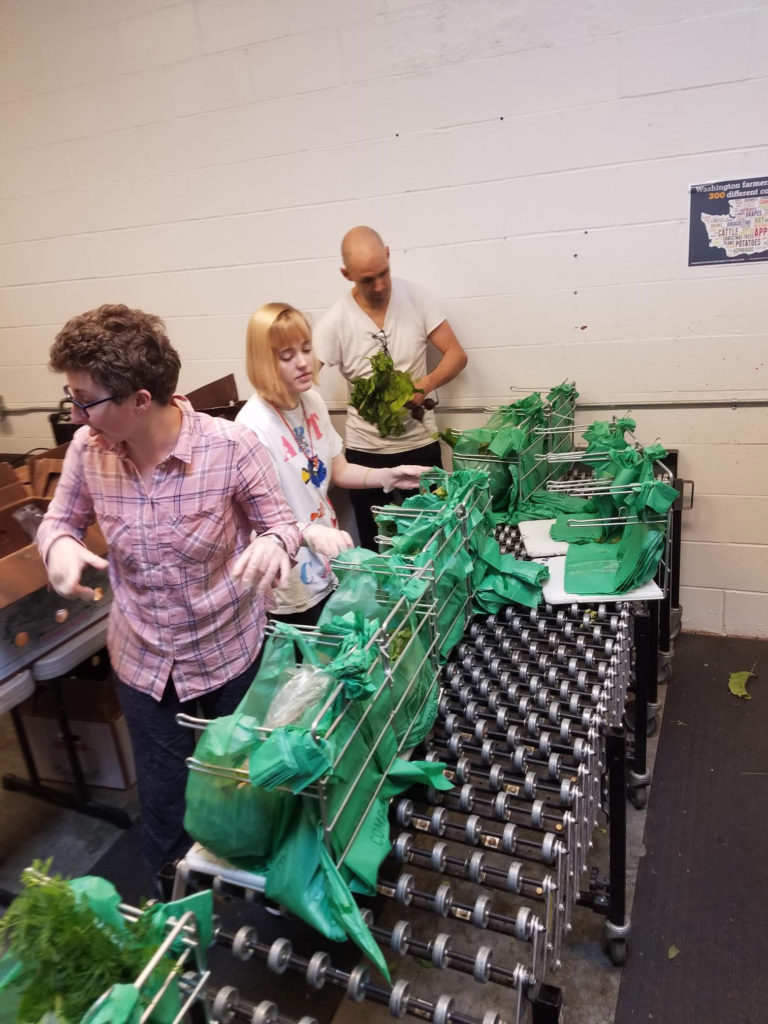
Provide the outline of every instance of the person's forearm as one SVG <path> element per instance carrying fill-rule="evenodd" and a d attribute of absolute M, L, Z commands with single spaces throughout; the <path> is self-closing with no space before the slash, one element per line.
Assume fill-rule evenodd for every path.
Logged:
<path fill-rule="evenodd" d="M 447 352 L 433 370 L 415 382 L 414 386 L 418 390 L 428 393 L 433 391 L 453 380 L 464 368 L 467 363 L 466 353 L 462 350 Z"/>
<path fill-rule="evenodd" d="M 54 543 L 61 538 L 70 537 L 81 543 L 89 526 L 96 520 L 93 505 L 82 474 L 79 453 L 81 445 L 73 440 L 65 458 L 61 475 L 57 483 L 55 492 L 36 534 L 35 542 L 43 562 L 47 565 L 49 552 Z"/>
<path fill-rule="evenodd" d="M 384 469 L 368 467 L 356 464 L 351 464 L 345 460 L 344 465 L 338 466 L 334 460 L 332 479 L 335 485 L 347 489 L 381 488 L 384 483 Z"/>

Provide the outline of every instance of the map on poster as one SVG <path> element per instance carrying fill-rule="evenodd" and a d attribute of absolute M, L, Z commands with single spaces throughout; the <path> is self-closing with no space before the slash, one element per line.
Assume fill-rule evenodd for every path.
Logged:
<path fill-rule="evenodd" d="M 768 261 L 768 177 L 708 183 L 691 186 L 688 266 Z"/>

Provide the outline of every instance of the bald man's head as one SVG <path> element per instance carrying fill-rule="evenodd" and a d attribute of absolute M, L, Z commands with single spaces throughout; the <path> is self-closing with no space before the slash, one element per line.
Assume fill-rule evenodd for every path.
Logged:
<path fill-rule="evenodd" d="M 353 283 L 353 295 L 361 306 L 377 310 L 386 309 L 391 293 L 391 283 L 389 263 L 389 248 L 385 246 L 379 234 L 368 226 L 358 226 L 347 232 L 342 241 L 341 249 L 343 264 L 341 272 L 344 277 Z"/>

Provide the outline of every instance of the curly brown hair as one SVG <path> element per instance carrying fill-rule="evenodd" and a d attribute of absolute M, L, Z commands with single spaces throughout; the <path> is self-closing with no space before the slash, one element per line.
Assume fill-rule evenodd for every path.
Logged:
<path fill-rule="evenodd" d="M 121 304 L 106 304 L 70 319 L 58 333 L 51 348 L 49 366 L 56 372 L 78 371 L 87 372 L 119 402 L 141 389 L 148 390 L 158 405 L 168 405 L 175 391 L 180 369 L 180 359 L 165 333 L 165 324 L 159 317 Z"/>

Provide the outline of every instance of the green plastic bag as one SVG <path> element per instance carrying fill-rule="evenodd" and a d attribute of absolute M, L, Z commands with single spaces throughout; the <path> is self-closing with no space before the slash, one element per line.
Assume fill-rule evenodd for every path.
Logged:
<path fill-rule="evenodd" d="M 141 1018 L 141 1009 L 140 994 L 134 985 L 121 983 L 112 986 L 109 991 L 92 1006 L 81 1019 L 80 1024 L 138 1024 Z"/>
<path fill-rule="evenodd" d="M 565 588 L 571 593 L 587 595 L 621 595 L 650 581 L 656 574 L 665 544 L 665 532 L 644 524 L 629 524 L 624 530 L 619 542 L 601 544 L 593 542 L 569 546 L 565 566 Z"/>
<path fill-rule="evenodd" d="M 489 537 L 483 551 L 476 559 L 472 576 L 473 596 L 473 607 L 476 612 L 497 612 L 502 608 L 514 603 L 533 608 L 541 602 L 543 584 L 549 576 L 549 569 L 540 563 L 515 559 L 512 554 L 501 554 L 498 542 Z"/>
<path fill-rule="evenodd" d="M 391 717 L 391 727 L 396 740 L 410 749 L 418 744 L 432 727 L 437 713 L 437 666 L 428 653 L 429 639 L 419 614 L 410 614 L 410 608 L 424 596 L 429 585 L 428 580 L 409 576 L 410 568 L 395 556 L 376 555 L 363 549 L 351 549 L 333 563 L 340 585 L 327 603 L 319 620 L 319 628 L 348 634 L 351 649 L 360 658 L 367 645 L 370 660 L 363 667 L 372 692 L 371 697 L 375 704 L 372 715 L 383 724 Z M 390 644 L 383 654 L 368 645 L 371 630 L 384 623 L 404 593 L 408 598 L 404 610 L 390 620 Z M 329 665 L 344 680 L 349 672 L 349 663 L 342 654 Z M 391 665 L 391 687 L 385 687 L 385 658 Z M 360 608 L 376 618 L 362 620 Z"/>
<path fill-rule="evenodd" d="M 284 813 L 285 794 L 256 788 L 244 779 L 234 779 L 226 774 L 219 775 L 193 769 L 187 775 L 185 828 L 189 834 L 217 855 L 237 864 L 244 860 L 253 868 L 266 862 L 272 853 L 275 830 Z M 251 753 L 261 741 L 258 719 L 238 712 L 210 722 L 198 742 L 194 753 L 195 760 L 218 769 L 247 769 Z"/>

